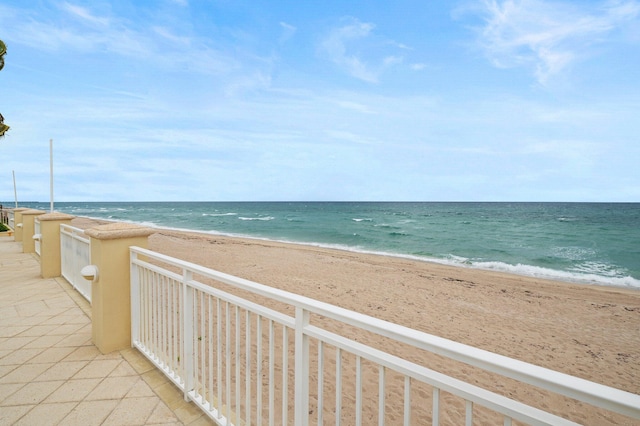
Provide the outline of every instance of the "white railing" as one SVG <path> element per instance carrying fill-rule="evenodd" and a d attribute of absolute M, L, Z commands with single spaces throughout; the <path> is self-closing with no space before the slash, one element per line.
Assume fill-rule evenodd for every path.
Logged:
<path fill-rule="evenodd" d="M 90 259 L 90 240 L 84 236 L 84 230 L 73 227 L 69 225 L 61 224 L 60 226 L 61 272 L 62 276 L 83 296 L 91 303 L 91 282 L 84 279 L 80 273 L 82 267 L 91 264 Z"/>
<path fill-rule="evenodd" d="M 219 425 L 307 424 L 418 424 L 446 422 L 471 425 L 475 421 L 485 424 L 510 423 L 514 420 L 537 425 L 572 425 L 576 423 L 428 368 L 424 364 L 435 354 L 498 375 L 494 383 L 525 383 L 553 393 L 577 406 L 584 403 L 604 409 L 607 416 L 620 414 L 640 420 L 640 396 L 492 353 L 199 266 L 144 249 L 131 247 L 132 343 L 183 391 L 186 400 L 191 400 Z"/>
<path fill-rule="evenodd" d="M 40 221 L 36 218 L 34 221 L 34 248 L 36 253 L 40 256 L 41 254 L 41 241 L 40 237 L 41 233 L 41 226 Z"/>

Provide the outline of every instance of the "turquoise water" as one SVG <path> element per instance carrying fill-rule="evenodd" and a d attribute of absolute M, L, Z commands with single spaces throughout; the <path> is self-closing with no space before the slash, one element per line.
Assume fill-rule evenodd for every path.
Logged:
<path fill-rule="evenodd" d="M 471 203 L 285 202 L 153 202 L 118 202 L 114 203 L 56 203 L 55 210 L 81 216 L 142 223 L 157 226 L 202 231 L 217 234 L 254 237 L 340 248 L 348 250 L 389 254 L 475 268 L 489 269 L 574 282 L 602 284 L 640 289 L 640 203 Z M 49 203 L 32 203 L 24 206 L 48 209 Z"/>

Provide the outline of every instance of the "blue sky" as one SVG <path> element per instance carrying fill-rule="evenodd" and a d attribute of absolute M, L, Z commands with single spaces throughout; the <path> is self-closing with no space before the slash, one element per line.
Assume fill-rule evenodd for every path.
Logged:
<path fill-rule="evenodd" d="M 520 0 L 416 1 L 253 1 L 208 0 L 110 1 L 4 0 L 0 5 L 0 37 L 8 46 L 5 69 L 0 72 L 0 111 L 12 129 L 0 143 L 0 200 L 13 201 L 12 170 L 16 175 L 19 200 L 49 201 L 49 138 L 54 140 L 55 197 L 57 201 L 185 200 L 560 201 L 640 201 L 640 1 L 558 1 Z"/>

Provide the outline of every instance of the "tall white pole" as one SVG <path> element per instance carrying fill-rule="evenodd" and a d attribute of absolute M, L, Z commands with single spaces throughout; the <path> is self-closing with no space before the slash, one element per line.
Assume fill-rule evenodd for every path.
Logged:
<path fill-rule="evenodd" d="M 15 204 L 15 208 L 18 208 L 18 202 L 16 186 L 15 172 L 16 171 L 12 170 L 13 178 L 14 194 Z"/>
<path fill-rule="evenodd" d="M 50 139 L 50 212 L 53 213 L 54 209 L 54 191 L 53 170 L 53 141 L 54 140 Z"/>

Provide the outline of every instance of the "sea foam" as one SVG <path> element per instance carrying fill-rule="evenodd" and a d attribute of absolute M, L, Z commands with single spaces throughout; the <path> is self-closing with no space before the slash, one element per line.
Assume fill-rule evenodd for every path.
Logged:
<path fill-rule="evenodd" d="M 475 262 L 471 261 L 469 265 L 474 268 L 489 270 L 493 270 L 538 278 L 588 284 L 606 285 L 610 286 L 625 287 L 636 289 L 640 289 L 640 280 L 634 278 L 630 276 L 605 276 L 593 273 L 576 271 L 565 271 L 524 264 L 520 264 L 512 265 L 507 263 L 494 261 L 486 262 Z"/>

